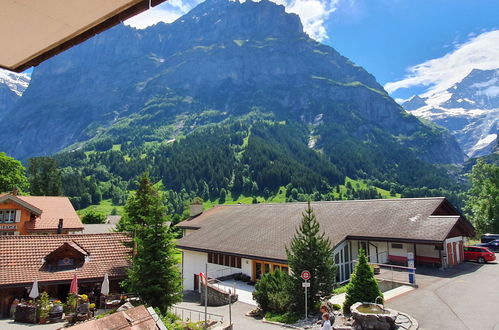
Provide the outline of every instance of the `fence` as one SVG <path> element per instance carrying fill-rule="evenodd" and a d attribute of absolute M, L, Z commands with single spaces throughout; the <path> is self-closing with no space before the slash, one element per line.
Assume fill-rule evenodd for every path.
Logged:
<path fill-rule="evenodd" d="M 169 310 L 170 312 L 176 315 L 184 321 L 200 322 L 205 320 L 205 313 L 206 312 L 173 305 Z M 207 317 L 208 321 L 217 321 L 224 322 L 224 316 L 222 315 L 211 313 L 207 313 Z"/>

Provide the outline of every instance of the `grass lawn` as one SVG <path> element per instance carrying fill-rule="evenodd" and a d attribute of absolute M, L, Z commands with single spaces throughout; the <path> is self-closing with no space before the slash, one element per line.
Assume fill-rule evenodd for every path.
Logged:
<path fill-rule="evenodd" d="M 283 314 L 282 314 L 267 312 L 265 315 L 265 319 L 268 321 L 290 324 L 296 323 L 301 317 L 298 315 L 292 312 L 287 312 Z"/>
<path fill-rule="evenodd" d="M 346 177 L 344 185 L 340 185 L 340 192 L 344 197 L 347 191 L 347 190 L 346 186 L 349 181 L 351 185 L 355 190 L 358 190 L 357 185 L 362 189 L 367 189 L 368 187 L 366 183 L 362 180 L 355 180 L 348 177 Z M 381 195 L 383 199 L 401 198 L 401 194 L 397 193 L 395 196 L 391 196 L 389 191 L 378 187 L 374 187 Z M 338 194 L 335 190 L 333 194 L 335 198 L 339 198 L 339 192 Z"/>
<path fill-rule="evenodd" d="M 107 216 L 111 214 L 111 213 L 114 207 L 115 209 L 116 207 L 118 215 L 122 215 L 124 212 L 124 206 L 114 206 L 111 201 L 111 199 L 106 199 L 101 201 L 99 205 L 91 205 L 86 208 L 78 210 L 77 214 L 81 216 L 84 214 L 89 210 L 93 210 L 99 213 L 103 214 Z"/>

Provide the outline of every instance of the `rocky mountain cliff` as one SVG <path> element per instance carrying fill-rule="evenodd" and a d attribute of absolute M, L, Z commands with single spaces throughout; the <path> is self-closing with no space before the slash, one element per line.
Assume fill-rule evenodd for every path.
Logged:
<path fill-rule="evenodd" d="M 15 104 L 20 98 L 28 86 L 30 79 L 27 75 L 23 74 L 14 73 L 9 71 L 0 69 L 0 120 L 8 112 L 12 110 Z"/>
<path fill-rule="evenodd" d="M 187 135 L 198 127 L 238 117 L 271 115 L 274 121 L 300 124 L 308 133 L 307 145 L 333 159 L 344 152 L 352 171 L 359 170 L 363 162 L 371 162 L 382 171 L 387 171 L 399 161 L 394 159 L 396 150 L 404 150 L 406 160 L 416 158 L 435 163 L 455 163 L 463 161 L 463 154 L 453 137 L 446 131 L 422 122 L 402 109 L 384 90 L 373 76 L 341 55 L 331 47 L 316 42 L 305 34 L 298 16 L 285 13 L 284 7 L 265 0 L 256 3 L 249 1 L 242 3 L 223 0 L 208 0 L 171 24 L 158 24 L 142 31 L 121 25 L 112 29 L 36 67 L 32 75 L 32 82 L 20 100 L 0 124 L 0 142 L 7 153 L 20 159 L 55 153 L 63 149 L 78 149 L 102 139 L 110 139 L 115 143 L 139 144 L 154 141 L 170 141 L 181 135 Z"/>
<path fill-rule="evenodd" d="M 430 120 L 449 129 L 456 138 L 464 152 L 470 157 L 483 156 L 491 153 L 497 147 L 498 141 L 499 119 L 499 69 L 491 70 L 483 70 L 473 69 L 464 79 L 447 90 L 425 98 L 416 95 L 403 105 L 405 109 L 410 110 L 413 114 Z"/>

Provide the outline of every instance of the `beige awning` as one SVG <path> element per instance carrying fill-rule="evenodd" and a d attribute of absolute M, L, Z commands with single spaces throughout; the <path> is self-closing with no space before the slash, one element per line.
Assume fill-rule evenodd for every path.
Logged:
<path fill-rule="evenodd" d="M 143 11 L 147 10 L 150 6 L 154 6 L 166 0 L 0 0 L 0 67 L 14 71 L 20 72 L 45 60 Z"/>

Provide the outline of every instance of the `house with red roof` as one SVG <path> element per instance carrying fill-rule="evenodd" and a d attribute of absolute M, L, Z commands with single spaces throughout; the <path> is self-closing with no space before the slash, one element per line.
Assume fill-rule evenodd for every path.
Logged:
<path fill-rule="evenodd" d="M 60 196 L 22 196 L 6 193 L 8 194 L 0 194 L 0 235 L 58 234 L 80 233 L 85 228 L 68 198 Z"/>
<path fill-rule="evenodd" d="M 131 249 L 125 245 L 131 239 L 123 233 L 107 233 L 103 234 L 36 235 L 0 236 L 0 317 L 9 315 L 10 307 L 15 299 L 28 299 L 28 295 L 35 279 L 38 280 L 40 294 L 44 290 L 53 298 L 58 298 L 64 301 L 69 292 L 71 282 L 75 274 L 78 280 L 78 292 L 87 294 L 92 298 L 90 302 L 98 302 L 100 287 L 107 273 L 110 285 L 110 293 L 120 293 L 122 289 L 119 284 L 127 277 L 127 270 L 130 265 Z"/>

